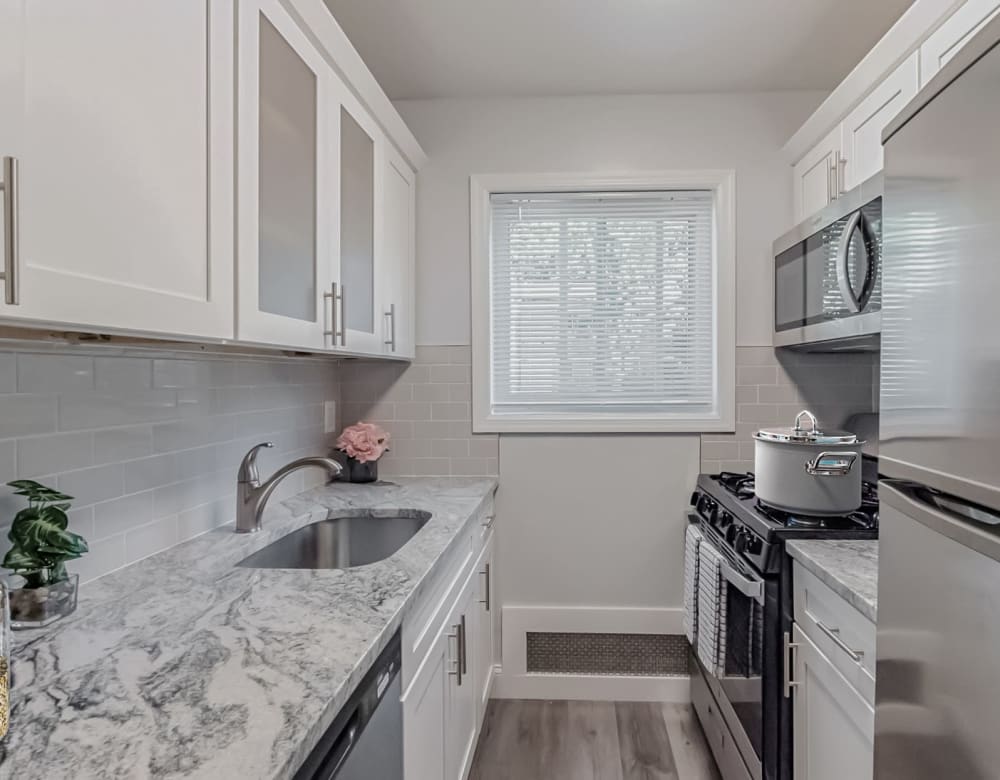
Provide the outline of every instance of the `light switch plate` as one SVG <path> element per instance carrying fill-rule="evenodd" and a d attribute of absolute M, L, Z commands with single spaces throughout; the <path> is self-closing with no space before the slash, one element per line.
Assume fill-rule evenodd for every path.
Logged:
<path fill-rule="evenodd" d="M 331 433 L 336 432 L 337 427 L 336 410 L 336 401 L 326 401 L 324 404 L 324 433 Z"/>

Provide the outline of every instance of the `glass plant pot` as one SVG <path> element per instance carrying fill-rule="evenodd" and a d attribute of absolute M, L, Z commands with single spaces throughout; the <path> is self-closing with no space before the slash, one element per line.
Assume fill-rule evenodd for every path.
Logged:
<path fill-rule="evenodd" d="M 17 629 L 40 628 L 74 612 L 77 606 L 79 575 L 71 574 L 66 580 L 40 588 L 26 588 L 24 579 L 16 575 L 9 578 L 7 583 L 8 587 L 11 622 L 11 627 Z"/>

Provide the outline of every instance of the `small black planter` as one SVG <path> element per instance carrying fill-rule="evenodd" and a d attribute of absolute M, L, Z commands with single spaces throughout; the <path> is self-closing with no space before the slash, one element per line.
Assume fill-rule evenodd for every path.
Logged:
<path fill-rule="evenodd" d="M 347 456 L 346 463 L 342 476 L 343 480 L 353 483 L 370 483 L 378 480 L 378 461 L 361 462 L 354 458 Z"/>

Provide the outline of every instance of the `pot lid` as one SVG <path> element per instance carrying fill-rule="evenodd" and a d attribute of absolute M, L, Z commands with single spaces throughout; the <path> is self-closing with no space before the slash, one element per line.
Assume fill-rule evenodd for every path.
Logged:
<path fill-rule="evenodd" d="M 851 445 L 859 443 L 857 435 L 849 432 L 836 430 L 820 431 L 817 419 L 810 411 L 804 410 L 796 416 L 794 426 L 789 427 L 762 429 L 754 434 L 754 438 L 759 440 L 783 442 L 812 443 L 827 445 Z M 803 418 L 807 421 L 805 428 L 803 424 Z"/>

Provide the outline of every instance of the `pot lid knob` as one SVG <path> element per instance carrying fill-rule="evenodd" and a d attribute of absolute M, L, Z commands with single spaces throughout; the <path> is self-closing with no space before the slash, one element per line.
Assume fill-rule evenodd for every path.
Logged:
<path fill-rule="evenodd" d="M 801 422 L 803 417 L 808 419 L 810 426 L 808 432 L 813 434 L 818 433 L 818 421 L 815 415 L 807 410 L 803 410 L 795 417 L 794 431 L 801 432 L 805 430 L 802 426 Z"/>

